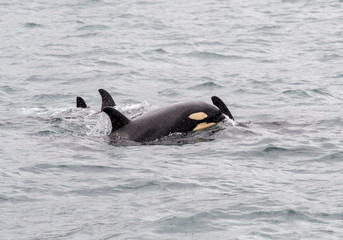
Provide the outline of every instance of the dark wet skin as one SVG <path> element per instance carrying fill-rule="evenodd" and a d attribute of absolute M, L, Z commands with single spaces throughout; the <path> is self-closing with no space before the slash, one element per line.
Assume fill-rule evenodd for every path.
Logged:
<path fill-rule="evenodd" d="M 191 132 L 200 124 L 205 127 L 203 129 L 217 123 L 222 121 L 226 118 L 219 109 L 215 106 L 204 102 L 196 101 L 179 103 L 157 109 L 145 114 L 140 117 L 118 127 L 116 130 L 114 127 L 110 136 L 112 136 L 134 141 L 141 142 L 152 141 L 167 136 L 171 133 L 180 132 Z M 114 109 L 107 107 L 103 111 L 109 115 L 112 121 L 112 126 L 117 124 L 117 118 L 122 118 L 121 113 Z M 199 113 L 199 112 L 207 114 L 206 118 L 199 120 L 191 119 L 189 116 L 194 113 Z M 209 126 L 205 123 L 211 124 Z"/>

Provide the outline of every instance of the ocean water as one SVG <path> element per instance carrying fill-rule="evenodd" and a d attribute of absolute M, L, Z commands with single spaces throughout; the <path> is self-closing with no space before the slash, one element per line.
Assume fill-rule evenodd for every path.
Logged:
<path fill-rule="evenodd" d="M 0 0 L 0 239 L 343 239 L 343 120 L 342 116 L 343 96 L 343 0 L 275 0 L 261 1 L 211 0 L 189 1 L 143 0 L 118 1 L 102 0 L 45 1 L 41 0 L 21 1 Z M 131 119 L 156 108 L 181 101 L 196 100 L 211 102 L 210 97 L 216 94 L 226 102 L 237 122 L 227 121 L 216 128 L 185 136 L 171 136 L 166 140 L 145 144 L 113 144 L 107 136 L 111 129 L 107 116 L 99 112 L 101 104 L 98 88 L 103 88 L 111 93 L 121 111 Z M 75 109 L 75 96 L 82 96 L 91 108 Z"/>

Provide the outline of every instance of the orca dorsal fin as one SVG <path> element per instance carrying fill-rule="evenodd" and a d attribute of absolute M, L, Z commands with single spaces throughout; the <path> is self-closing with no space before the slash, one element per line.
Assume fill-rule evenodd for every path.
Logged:
<path fill-rule="evenodd" d="M 100 89 L 98 90 L 101 96 L 102 100 L 102 105 L 101 110 L 102 110 L 106 107 L 112 107 L 116 106 L 116 105 L 113 99 L 109 93 L 105 90 L 104 89 Z"/>
<path fill-rule="evenodd" d="M 76 107 L 79 108 L 87 108 L 86 101 L 85 103 L 84 99 L 78 96 L 76 99 Z"/>
<path fill-rule="evenodd" d="M 231 119 L 234 120 L 234 117 L 233 116 L 226 105 L 220 98 L 216 96 L 212 96 L 211 99 L 214 105 L 218 107 L 221 112 L 226 115 Z"/>
<path fill-rule="evenodd" d="M 124 126 L 129 123 L 130 123 L 130 120 L 120 112 L 112 107 L 105 107 L 102 111 L 106 113 L 110 118 L 112 126 L 112 132 Z"/>

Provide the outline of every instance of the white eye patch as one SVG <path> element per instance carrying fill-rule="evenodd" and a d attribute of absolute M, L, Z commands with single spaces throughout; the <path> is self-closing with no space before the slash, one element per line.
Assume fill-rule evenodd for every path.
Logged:
<path fill-rule="evenodd" d="M 194 113 L 190 115 L 189 114 L 189 118 L 195 120 L 201 120 L 205 119 L 208 115 L 203 112 L 196 112 L 198 113 Z"/>

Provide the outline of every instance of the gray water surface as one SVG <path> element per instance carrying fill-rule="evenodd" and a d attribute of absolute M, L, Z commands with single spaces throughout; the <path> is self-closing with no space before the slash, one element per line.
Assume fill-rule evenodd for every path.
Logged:
<path fill-rule="evenodd" d="M 343 239 L 343 188 L 342 183 L 343 157 L 342 138 L 343 68 L 343 2 L 336 0 L 321 1 L 309 0 L 233 1 L 217 0 L 185 1 L 108 1 L 104 0 L 66 1 L 17 1 L 1 0 L 0 8 L 0 239 Z M 210 101 L 210 96 L 217 95 L 225 101 L 236 119 L 235 123 L 227 121 L 214 130 L 203 131 L 190 136 L 176 136 L 149 144 L 113 144 L 107 136 L 111 129 L 107 116 L 99 112 L 101 104 L 98 88 L 109 90 L 123 114 L 133 118 L 159 107 L 178 102 L 192 100 Z M 82 96 L 91 107 L 87 109 L 75 109 L 75 96 Z"/>

